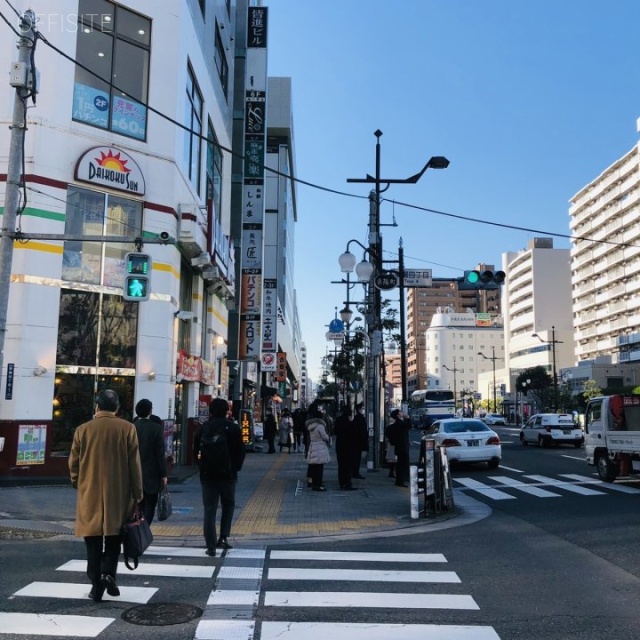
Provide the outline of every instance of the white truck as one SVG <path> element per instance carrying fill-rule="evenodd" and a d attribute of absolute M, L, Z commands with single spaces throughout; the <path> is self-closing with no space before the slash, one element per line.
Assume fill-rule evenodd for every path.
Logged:
<path fill-rule="evenodd" d="M 585 414 L 585 450 L 587 463 L 596 466 L 600 478 L 607 482 L 613 482 L 618 477 L 628 475 L 633 469 L 633 461 L 640 461 L 640 395 L 611 395 L 593 398 L 588 402 Z"/>

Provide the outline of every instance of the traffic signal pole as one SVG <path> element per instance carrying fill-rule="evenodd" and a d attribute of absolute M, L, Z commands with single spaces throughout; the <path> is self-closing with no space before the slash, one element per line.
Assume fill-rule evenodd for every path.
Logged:
<path fill-rule="evenodd" d="M 10 85 L 15 86 L 13 114 L 12 118 L 4 204 L 0 242 L 0 380 L 2 376 L 4 359 L 4 348 L 7 329 L 9 294 L 11 279 L 14 235 L 20 199 L 21 175 L 23 160 L 23 147 L 27 121 L 27 107 L 26 102 L 30 94 L 29 84 L 31 75 L 36 70 L 31 68 L 31 52 L 35 42 L 34 26 L 37 20 L 33 11 L 27 10 L 20 20 L 20 37 L 18 43 L 18 61 L 12 64 L 12 72 L 22 73 L 23 82 L 12 76 Z"/>

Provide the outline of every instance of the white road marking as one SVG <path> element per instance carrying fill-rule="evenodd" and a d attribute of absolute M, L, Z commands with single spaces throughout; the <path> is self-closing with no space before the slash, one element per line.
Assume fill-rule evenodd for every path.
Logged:
<path fill-rule="evenodd" d="M 268 580 L 312 580 L 390 582 L 405 582 L 460 583 L 459 579 L 455 572 L 439 571 L 395 571 L 346 569 L 280 568 L 268 568 Z"/>
<path fill-rule="evenodd" d="M 87 599 L 91 587 L 87 584 L 71 583 L 45 582 L 32 582 L 12 595 L 17 596 L 57 598 L 82 599 Z M 116 598 L 105 593 L 102 600 L 109 600 L 141 604 L 146 604 L 159 589 L 154 588 L 134 587 L 119 586 L 121 595 Z"/>
<path fill-rule="evenodd" d="M 405 640 L 501 640 L 492 627 L 481 626 L 414 624 L 416 625 L 398 624 L 351 623 L 325 623 L 303 622 L 296 623 L 278 622 L 263 622 L 261 628 L 261 640 L 324 640 L 328 638 L 332 640 L 387 640 L 394 638 Z"/>
<path fill-rule="evenodd" d="M 517 473 L 524 473 L 524 471 L 522 470 L 517 469 L 505 466 L 502 464 L 500 464 L 500 469 Z"/>
<path fill-rule="evenodd" d="M 591 489 L 570 483 L 539 475 L 527 475 L 526 477 L 548 486 L 553 486 L 560 489 L 586 496 L 607 495 L 605 492 L 596 491 Z"/>
<path fill-rule="evenodd" d="M 586 462 L 585 456 L 572 456 L 567 454 L 563 454 L 559 457 L 569 458 L 568 459 L 576 460 L 584 462 Z"/>
<path fill-rule="evenodd" d="M 538 487 L 529 485 L 518 480 L 504 476 L 490 476 L 490 479 L 509 487 L 541 498 L 558 497 L 562 497 L 560 494 L 554 493 Z"/>
<path fill-rule="evenodd" d="M 252 567 L 226 566 L 221 566 L 220 570 L 217 576 L 217 579 L 234 579 L 261 580 L 263 571 L 263 567 L 254 568 Z"/>
<path fill-rule="evenodd" d="M 467 595 L 398 593 L 372 592 L 310 592 L 266 591 L 265 596 L 264 606 L 290 607 L 294 608 L 299 607 L 370 608 L 413 609 L 436 609 L 479 610 L 479 607 L 472 597 Z M 404 625 L 409 627 L 414 625 Z"/>
<path fill-rule="evenodd" d="M 14 634 L 23 638 L 29 635 L 40 635 L 70 638 L 71 637 L 96 637 L 110 625 L 116 619 L 103 617 L 68 615 L 41 614 L 31 613 L 0 613 L 0 628 L 3 634 Z"/>
<path fill-rule="evenodd" d="M 392 553 L 346 552 L 298 551 L 281 551 L 275 550 L 270 552 L 270 559 L 275 560 L 333 561 L 384 562 L 409 563 L 446 563 L 447 561 L 443 554 L 427 553 Z"/>
<path fill-rule="evenodd" d="M 615 491 L 628 494 L 640 494 L 640 489 L 612 483 L 606 483 L 601 480 L 588 477 L 576 474 L 561 474 L 561 476 L 587 484 L 595 484 L 600 485 L 604 488 Z"/>
<path fill-rule="evenodd" d="M 226 554 L 226 558 L 259 559 L 264 559 L 266 556 L 266 550 L 262 549 L 253 549 L 233 548 L 235 549 L 228 550 Z"/>
<path fill-rule="evenodd" d="M 195 640 L 234 640 L 239 639 L 250 640 L 254 637 L 255 625 L 255 621 L 229 620 L 200 620 L 196 629 Z"/>
<path fill-rule="evenodd" d="M 241 590 L 216 590 L 211 592 L 206 605 L 222 606 L 221 605 L 227 606 L 231 605 L 244 606 L 257 606 L 260 593 L 259 591 Z"/>
<path fill-rule="evenodd" d="M 472 489 L 491 499 L 498 500 L 516 499 L 515 497 L 497 489 L 492 488 L 487 485 L 470 478 L 454 478 L 454 481 L 470 489 Z"/>
<path fill-rule="evenodd" d="M 182 547 L 173 547 L 169 546 L 165 547 L 159 546 L 150 546 L 145 552 L 145 556 L 151 555 L 158 556 L 164 556 L 168 558 L 175 557 L 188 557 L 205 558 L 205 549 Z"/>
<path fill-rule="evenodd" d="M 138 575 L 168 577 L 201 578 L 212 578 L 216 566 L 192 565 L 180 565 L 156 564 L 140 562 L 137 569 L 130 575 Z M 56 569 L 62 571 L 86 572 L 86 560 L 71 560 Z M 124 563 L 118 563 L 118 570 L 121 575 L 125 575 L 129 572 Z"/>

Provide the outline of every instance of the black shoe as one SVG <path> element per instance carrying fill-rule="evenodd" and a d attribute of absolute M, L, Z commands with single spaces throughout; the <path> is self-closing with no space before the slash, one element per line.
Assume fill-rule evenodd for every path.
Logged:
<path fill-rule="evenodd" d="M 357 490 L 357 488 L 352 486 L 345 486 L 347 487 L 342 487 L 342 490 L 346 491 L 350 491 Z"/>
<path fill-rule="evenodd" d="M 221 537 L 217 542 L 217 547 L 220 548 L 225 549 L 229 549 L 234 548 L 227 541 L 227 537 Z"/>
<path fill-rule="evenodd" d="M 326 487 L 322 486 L 318 487 L 312 487 L 312 490 L 315 491 L 325 491 L 327 490 Z"/>
<path fill-rule="evenodd" d="M 207 556 L 215 557 L 216 555 L 216 551 L 215 549 L 207 548 L 205 552 Z"/>
<path fill-rule="evenodd" d="M 96 602 L 102 602 L 102 598 L 104 594 L 105 588 L 102 584 L 102 579 L 99 584 L 92 587 L 89 593 L 89 598 Z"/>
<path fill-rule="evenodd" d="M 120 591 L 115 581 L 114 577 L 109 574 L 101 574 L 100 586 L 104 594 L 104 589 L 111 596 L 115 597 L 120 596 Z"/>
<path fill-rule="evenodd" d="M 397 482 L 396 481 L 395 486 L 404 487 L 408 487 L 408 484 L 400 482 L 401 483 Z"/>

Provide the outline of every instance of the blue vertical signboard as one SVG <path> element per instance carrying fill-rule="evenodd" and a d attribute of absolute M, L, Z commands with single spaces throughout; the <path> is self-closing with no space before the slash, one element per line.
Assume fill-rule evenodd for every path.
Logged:
<path fill-rule="evenodd" d="M 15 367 L 14 363 L 7 363 L 6 387 L 5 394 L 5 399 L 9 400 L 12 399 L 13 386 L 14 376 L 14 367 Z"/>

